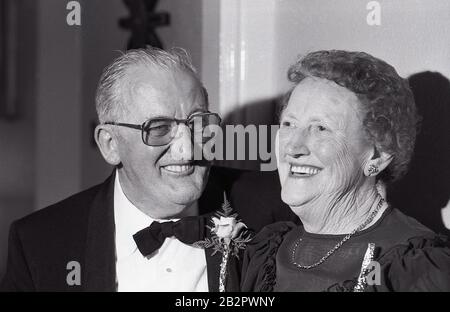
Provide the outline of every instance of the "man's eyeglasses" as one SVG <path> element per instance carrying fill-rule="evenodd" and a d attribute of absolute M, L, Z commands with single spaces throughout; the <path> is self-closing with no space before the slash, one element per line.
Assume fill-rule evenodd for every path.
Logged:
<path fill-rule="evenodd" d="M 180 119 L 160 117 L 150 119 L 146 121 L 141 125 L 116 122 L 106 122 L 103 124 L 121 126 L 141 130 L 142 140 L 144 144 L 151 146 L 161 146 L 170 143 L 176 134 L 178 126 L 181 123 L 188 126 L 194 139 L 201 138 L 201 142 L 205 143 L 214 137 L 214 131 L 204 131 L 207 126 L 214 125 L 220 126 L 221 120 L 219 114 L 208 112 L 204 113 L 196 113 L 185 119 Z"/>

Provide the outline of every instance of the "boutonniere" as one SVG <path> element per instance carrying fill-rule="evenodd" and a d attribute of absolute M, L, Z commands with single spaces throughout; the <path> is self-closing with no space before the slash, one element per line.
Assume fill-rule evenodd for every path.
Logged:
<path fill-rule="evenodd" d="M 212 256 L 219 252 L 222 254 L 222 259 L 220 267 L 219 284 L 219 292 L 225 292 L 225 283 L 227 272 L 227 265 L 230 258 L 235 257 L 239 258 L 239 251 L 245 249 L 248 242 L 250 242 L 252 238 L 251 231 L 248 230 L 246 225 L 240 220 L 237 213 L 234 213 L 232 208 L 224 192 L 224 200 L 221 211 L 217 211 L 210 221 L 212 224 L 207 226 L 211 233 L 211 237 L 201 241 L 194 243 L 195 246 L 206 249 L 209 248 L 213 248 Z"/>

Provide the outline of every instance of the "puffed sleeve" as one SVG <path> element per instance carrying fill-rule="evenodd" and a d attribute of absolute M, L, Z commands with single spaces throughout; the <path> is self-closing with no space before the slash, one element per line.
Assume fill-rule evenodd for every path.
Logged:
<path fill-rule="evenodd" d="M 272 291 L 275 283 L 276 275 L 276 256 L 278 249 L 282 242 L 284 235 L 297 226 L 291 222 L 278 222 L 265 227 L 258 233 L 247 247 L 243 260 L 241 287 L 242 291 L 268 292 Z"/>
<path fill-rule="evenodd" d="M 405 245 L 400 245 L 393 248 L 380 257 L 379 261 L 381 269 L 381 285 L 374 285 L 368 288 L 369 291 L 392 291 L 411 292 L 416 291 L 420 292 L 441 291 L 450 291 L 450 250 L 448 242 L 445 237 L 436 236 L 431 238 L 418 237 L 409 239 Z"/>

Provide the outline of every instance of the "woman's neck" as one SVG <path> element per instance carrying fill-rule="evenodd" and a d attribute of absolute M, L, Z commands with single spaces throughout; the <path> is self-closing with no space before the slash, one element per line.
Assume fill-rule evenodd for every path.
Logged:
<path fill-rule="evenodd" d="M 301 212 L 299 216 L 306 232 L 318 234 L 330 234 L 335 235 L 348 234 L 363 224 L 368 219 L 370 215 L 378 206 L 382 197 L 374 186 L 366 187 L 363 186 L 360 188 L 344 194 L 346 195 L 322 196 L 306 204 L 301 208 L 295 209 Z M 376 222 L 386 208 L 386 205 L 383 205 L 371 222 L 364 227 L 367 228 Z"/>

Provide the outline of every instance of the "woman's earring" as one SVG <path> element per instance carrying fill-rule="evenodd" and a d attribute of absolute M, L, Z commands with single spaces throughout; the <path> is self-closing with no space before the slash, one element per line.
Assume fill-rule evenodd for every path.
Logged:
<path fill-rule="evenodd" d="M 372 164 L 372 165 L 369 166 L 368 171 L 368 175 L 371 176 L 379 172 L 378 168 L 377 166 Z"/>

